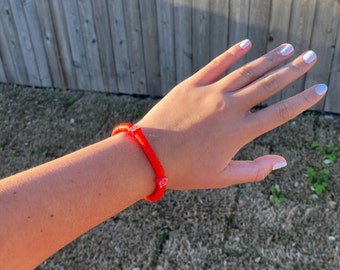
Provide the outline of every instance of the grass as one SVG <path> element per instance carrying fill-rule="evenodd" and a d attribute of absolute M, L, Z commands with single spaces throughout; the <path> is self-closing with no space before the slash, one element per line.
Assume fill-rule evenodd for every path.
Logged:
<path fill-rule="evenodd" d="M 277 185 L 273 185 L 271 188 L 271 192 L 273 200 L 274 201 L 276 205 L 280 205 L 285 199 L 285 197 L 280 189 L 281 188 Z"/>
<path fill-rule="evenodd" d="M 321 195 L 326 189 L 328 186 L 328 182 L 330 173 L 328 168 L 319 168 L 307 167 L 308 180 L 309 182 L 312 186 L 317 195 Z"/>
<path fill-rule="evenodd" d="M 325 146 L 324 147 L 319 144 L 318 142 L 314 141 L 313 141 L 311 146 L 312 148 L 317 150 L 318 151 L 322 154 L 323 154 L 327 161 L 329 161 L 325 163 L 335 163 L 340 156 L 340 148 L 332 141 L 331 141 Z"/>
<path fill-rule="evenodd" d="M 76 98 L 72 96 L 73 97 L 71 97 L 66 101 L 65 106 L 67 108 L 69 108 L 75 103 L 76 99 Z"/>
<path fill-rule="evenodd" d="M 153 260 L 152 265 L 157 265 L 159 258 L 159 257 L 163 252 L 165 248 L 165 246 L 170 237 L 170 235 L 168 231 L 161 231 L 158 237 L 158 244 L 156 247 L 156 249 L 153 254 Z"/>
<path fill-rule="evenodd" d="M 37 147 L 34 149 L 34 153 L 39 156 L 41 156 L 45 158 L 47 157 L 48 151 L 46 150 L 41 149 L 40 147 Z"/>
<path fill-rule="evenodd" d="M 330 176 L 330 172 L 329 167 L 334 163 L 335 163 L 340 156 L 340 151 L 338 146 L 332 141 L 331 141 L 325 146 L 320 145 L 317 141 L 312 141 L 311 147 L 317 151 L 322 154 L 322 158 L 323 160 L 320 165 L 314 167 L 310 166 L 307 167 L 308 181 L 312 186 L 316 194 L 320 196 L 326 190 L 329 185 L 328 183 Z"/>
<path fill-rule="evenodd" d="M 140 108 L 136 108 L 134 111 L 133 115 L 135 116 L 133 117 L 137 119 L 142 117 L 142 112 Z"/>

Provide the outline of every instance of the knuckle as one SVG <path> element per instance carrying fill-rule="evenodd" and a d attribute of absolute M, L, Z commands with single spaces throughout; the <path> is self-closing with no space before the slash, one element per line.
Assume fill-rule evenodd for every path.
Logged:
<path fill-rule="evenodd" d="M 228 49 L 226 53 L 227 55 L 227 57 L 235 57 L 239 54 L 237 53 L 238 51 L 233 48 L 229 48 L 231 49 Z"/>
<path fill-rule="evenodd" d="M 289 107 L 287 103 L 283 102 L 283 103 L 278 104 L 277 112 L 277 116 L 279 120 L 285 122 L 293 118 L 293 113 L 291 109 Z"/>
<path fill-rule="evenodd" d="M 292 63 L 294 64 L 290 65 L 290 67 L 289 67 L 291 72 L 295 74 L 301 74 L 303 72 L 303 68 L 301 64 L 302 63 Z"/>
<path fill-rule="evenodd" d="M 261 169 L 257 169 L 255 174 L 254 175 L 254 182 L 258 182 L 263 180 L 264 179 L 265 179 L 268 174 L 265 170 Z"/>
<path fill-rule="evenodd" d="M 221 67 L 225 67 L 227 62 L 226 60 L 230 58 L 236 60 L 237 58 L 237 51 L 231 48 L 224 53 L 216 57 L 211 61 L 210 61 L 209 65 L 212 69 Z"/>
<path fill-rule="evenodd" d="M 263 79 L 261 83 L 261 87 L 267 92 L 275 92 L 277 91 L 279 87 L 279 83 L 277 77 L 275 76 L 270 76 L 268 77 Z"/>
<path fill-rule="evenodd" d="M 277 57 L 277 54 L 273 53 L 269 53 L 265 58 L 265 63 L 269 66 L 273 66 L 277 65 L 277 64 L 279 57 Z"/>
<path fill-rule="evenodd" d="M 313 104 L 315 101 L 312 95 L 307 94 L 309 93 L 305 93 L 301 95 L 302 99 L 304 104 Z"/>
<path fill-rule="evenodd" d="M 222 65 L 223 62 L 221 58 L 219 57 L 218 57 L 214 59 L 210 62 L 211 69 L 212 67 L 213 69 L 218 67 Z"/>
<path fill-rule="evenodd" d="M 253 69 L 248 67 L 249 66 L 244 66 L 239 68 L 239 73 L 241 77 L 247 81 L 252 81 L 255 77 L 254 71 Z"/>

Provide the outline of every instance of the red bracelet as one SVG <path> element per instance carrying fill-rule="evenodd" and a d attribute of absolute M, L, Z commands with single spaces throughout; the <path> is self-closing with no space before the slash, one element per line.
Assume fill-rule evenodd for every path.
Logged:
<path fill-rule="evenodd" d="M 165 175 L 165 172 L 159 160 L 148 141 L 142 131 L 141 127 L 137 125 L 133 125 L 132 123 L 121 123 L 116 126 L 113 130 L 111 134 L 113 136 L 121 132 L 125 132 L 134 137 L 137 141 L 141 147 L 149 161 L 155 172 L 156 176 L 155 180 L 156 188 L 152 194 L 143 199 L 153 202 L 155 202 L 163 197 L 165 192 L 168 179 Z"/>

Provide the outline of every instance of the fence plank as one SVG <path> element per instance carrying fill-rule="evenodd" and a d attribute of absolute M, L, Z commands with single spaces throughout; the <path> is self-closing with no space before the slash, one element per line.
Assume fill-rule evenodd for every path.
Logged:
<path fill-rule="evenodd" d="M 248 38 L 252 41 L 253 45 L 252 50 L 246 55 L 247 62 L 257 58 L 262 55 L 266 53 L 267 48 L 268 30 L 269 21 L 270 15 L 270 6 L 271 0 L 262 0 L 260 1 L 250 1 L 250 8 L 248 26 Z"/>
<path fill-rule="evenodd" d="M 16 74 L 14 65 L 9 64 L 13 62 L 11 58 L 11 54 L 8 45 L 6 37 L 4 30 L 3 23 L 1 23 L 0 26 L 0 52 L 1 52 L 0 56 L 1 66 L 1 72 L 2 70 L 3 74 L 1 77 L 1 82 L 7 83 L 8 82 L 14 82 L 16 81 L 15 74 Z M 0 20 L 5 16 L 2 13 L 0 9 Z M 8 80 L 7 78 L 8 75 Z"/>
<path fill-rule="evenodd" d="M 176 82 L 184 81 L 183 80 L 191 75 L 193 71 L 192 68 L 192 59 L 193 55 L 192 48 L 192 17 L 191 0 L 175 0 L 174 5 L 174 13 L 175 33 L 176 63 Z"/>
<path fill-rule="evenodd" d="M 5 72 L 3 62 L 1 55 L 0 56 L 0 82 L 5 82 L 6 84 L 7 80 L 6 74 Z M 1 32 L 3 32 L 3 30 L 1 26 L 0 28 L 0 32 Z M 0 39 L 2 36 L 2 34 L 0 33 Z M 0 45 L 0 52 L 1 50 L 1 43 Z"/>
<path fill-rule="evenodd" d="M 250 0 L 230 0 L 229 27 L 229 47 L 244 39 L 248 38 L 248 24 L 249 12 Z M 246 60 L 246 56 L 237 62 L 234 66 L 229 69 L 229 73 L 230 72 L 245 64 Z"/>
<path fill-rule="evenodd" d="M 335 52 L 333 60 L 333 62 L 330 74 L 329 85 L 329 90 L 326 97 L 324 110 L 328 112 L 339 113 L 340 113 L 340 86 L 339 88 L 340 82 L 340 22 L 338 23 L 337 36 L 337 41 L 335 47 Z"/>
<path fill-rule="evenodd" d="M 5 82 L 6 84 L 7 80 L 6 75 L 4 69 L 3 63 L 1 57 L 0 60 L 0 82 Z"/>
<path fill-rule="evenodd" d="M 210 2 L 210 39 L 209 37 L 210 43 L 210 59 L 214 58 L 220 54 L 228 48 L 228 37 L 229 23 L 228 19 L 229 13 L 229 0 L 216 0 Z"/>
<path fill-rule="evenodd" d="M 271 9 L 271 13 L 269 25 L 269 36 L 267 46 L 267 52 L 275 48 L 281 44 L 288 42 L 288 34 L 287 29 L 289 29 L 290 18 L 291 12 L 291 0 L 281 1 L 283 0 L 272 0 Z M 281 100 L 284 92 L 281 91 L 264 102 L 270 104 L 275 103 Z M 285 88 L 285 93 L 287 90 Z"/>
<path fill-rule="evenodd" d="M 30 37 L 30 39 L 35 42 L 32 45 L 35 61 L 31 64 L 36 64 L 38 70 L 39 78 L 39 82 L 40 80 L 39 86 L 51 86 L 52 82 L 49 70 L 46 53 L 45 49 L 38 16 L 35 1 L 29 0 L 31 1 L 23 1 L 23 7 L 24 13 L 26 20 L 29 32 L 27 33 Z"/>
<path fill-rule="evenodd" d="M 45 55 L 51 79 L 51 84 L 45 86 L 52 86 L 56 87 L 65 88 L 66 86 L 63 77 L 61 69 L 61 65 L 59 57 L 59 52 L 57 46 L 57 41 L 56 34 L 54 31 L 53 23 L 50 10 L 49 1 L 39 1 L 39 7 L 35 7 L 38 20 L 39 20 L 39 25 L 41 29 L 42 41 L 45 51 Z"/>
<path fill-rule="evenodd" d="M 149 95 L 156 96 L 158 90 L 161 86 L 160 69 L 159 50 L 157 22 L 156 8 L 156 4 L 155 0 L 139 0 L 140 8 L 142 31 L 143 49 L 145 65 L 146 80 L 147 88 L 147 92 Z"/>
<path fill-rule="evenodd" d="M 16 32 L 12 22 L 13 22 L 12 16 L 8 2 L 6 1 L 2 9 L 0 9 L 0 41 L 1 59 L 3 64 L 3 68 L 6 75 L 7 80 L 4 82 L 17 83 L 27 83 L 27 78 L 24 66 L 19 64 L 23 62 L 20 48 L 18 42 Z"/>
<path fill-rule="evenodd" d="M 167 93 L 171 88 L 175 86 L 176 82 L 175 61 L 175 48 L 174 39 L 173 4 L 173 0 L 167 1 L 156 1 L 157 11 L 158 32 L 160 51 L 160 68 L 162 81 L 161 84 L 161 91 L 158 92 L 159 95 L 163 95 Z"/>
<path fill-rule="evenodd" d="M 69 40 L 66 27 L 66 21 L 64 11 L 62 4 L 62 1 L 58 1 L 50 0 L 49 2 L 51 14 L 52 19 L 56 36 L 56 40 L 60 57 L 62 74 L 66 88 L 77 89 L 77 81 L 75 68 L 74 68 L 71 50 L 71 46 Z"/>
<path fill-rule="evenodd" d="M 13 18 L 18 35 L 19 45 L 22 52 L 23 59 L 23 63 L 25 67 L 28 78 L 28 83 L 32 85 L 36 86 L 40 85 L 39 72 L 37 66 L 32 44 L 30 39 L 26 21 L 22 4 L 20 1 L 9 1 L 10 6 L 13 14 Z"/>
<path fill-rule="evenodd" d="M 133 94 L 132 84 L 131 79 L 129 65 L 129 58 L 128 54 L 127 41 L 124 22 L 123 11 L 122 0 L 108 0 L 108 7 L 110 19 L 111 32 L 112 42 L 114 53 L 115 59 L 114 57 L 115 62 L 117 78 L 117 83 L 120 94 L 121 93 Z"/>
<path fill-rule="evenodd" d="M 100 63 L 99 58 L 98 45 L 98 41 L 94 24 L 94 18 L 92 13 L 92 9 L 91 0 L 78 0 L 79 16 L 85 51 L 86 57 L 86 64 L 88 68 L 88 71 L 90 83 L 90 88 L 94 90 L 104 91 L 103 77 Z"/>
<path fill-rule="evenodd" d="M 210 48 L 210 17 L 209 12 L 210 8 L 209 1 L 201 0 L 194 0 L 192 3 L 192 17 L 193 23 L 192 28 L 193 34 L 192 39 L 193 37 L 192 43 L 193 49 L 192 47 L 193 55 L 193 70 L 194 72 L 200 69 L 210 61 L 210 54 L 209 56 Z"/>
<path fill-rule="evenodd" d="M 309 49 L 311 41 L 311 37 L 313 28 L 313 24 L 315 16 L 316 0 L 300 0 L 298 1 L 292 1 L 291 19 L 290 24 L 288 31 L 289 36 L 289 40 L 294 46 L 296 54 L 299 54 Z"/>
<path fill-rule="evenodd" d="M 64 10 L 66 22 L 66 27 L 70 44 L 71 50 L 71 55 L 77 79 L 77 84 L 79 89 L 89 90 L 91 89 L 91 85 L 89 77 L 89 72 L 87 62 L 83 36 L 81 29 L 79 12 L 78 5 L 78 1 L 71 1 L 63 0 L 62 2 Z"/>
<path fill-rule="evenodd" d="M 310 43 L 312 32 L 312 28 L 314 19 L 316 0 L 301 0 L 299 1 L 292 1 L 291 19 L 289 28 L 288 33 L 288 41 L 294 45 L 295 53 L 297 56 L 310 48 Z M 292 83 L 282 94 L 281 99 L 284 99 L 290 96 L 292 96 L 304 90 L 305 76 Z"/>
<path fill-rule="evenodd" d="M 289 29 L 290 18 L 291 14 L 291 4 L 292 0 L 288 0 L 284 1 L 280 0 L 272 0 L 271 9 L 271 14 L 269 24 L 269 36 L 267 46 L 267 50 L 271 50 L 288 40 L 288 34 L 287 29 Z"/>
<path fill-rule="evenodd" d="M 112 46 L 112 42 L 110 30 L 108 9 L 106 1 L 102 1 L 92 0 L 92 6 L 94 11 L 94 27 L 96 32 L 96 36 L 98 47 L 98 55 L 101 68 L 102 72 L 102 78 L 104 87 L 104 91 L 111 92 L 118 92 L 117 86 L 115 65 L 114 64 L 114 58 Z"/>
<path fill-rule="evenodd" d="M 307 87 L 321 82 L 328 83 L 330 74 L 332 60 L 334 59 L 336 37 L 338 33 L 338 28 L 340 17 L 340 5 L 339 1 L 327 0 L 321 1 L 316 1 L 316 14 L 314 22 L 314 26 L 311 41 L 311 47 L 318 55 L 318 61 L 312 70 L 309 71 L 306 77 L 306 85 Z M 318 110 L 323 110 L 324 103 L 324 99 L 323 102 L 320 102 L 311 109 Z"/>
<path fill-rule="evenodd" d="M 139 1 L 123 1 L 123 5 L 125 21 L 126 32 L 130 34 L 127 35 L 127 44 L 129 56 L 130 70 L 133 92 L 139 94 L 146 94 L 146 79 L 144 59 L 143 48 L 142 36 L 141 31 L 141 22 L 139 8 Z"/>

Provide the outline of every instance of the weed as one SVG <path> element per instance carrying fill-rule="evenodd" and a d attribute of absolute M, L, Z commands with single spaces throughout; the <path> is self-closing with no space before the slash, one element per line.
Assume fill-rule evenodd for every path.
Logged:
<path fill-rule="evenodd" d="M 156 249 L 153 254 L 152 265 L 157 265 L 158 259 L 159 261 L 159 256 L 162 254 L 165 247 L 167 241 L 169 240 L 170 236 L 169 231 L 166 230 L 161 232 L 160 233 L 158 237 L 158 242 L 156 248 Z"/>
<path fill-rule="evenodd" d="M 334 163 L 336 162 L 338 157 L 340 157 L 340 149 L 334 142 L 330 141 L 326 147 L 322 147 L 318 142 L 314 141 L 313 141 L 311 145 L 311 147 L 315 149 L 324 155 L 324 156 L 330 163 Z"/>
<path fill-rule="evenodd" d="M 67 101 L 66 100 L 65 107 L 69 108 L 70 107 L 74 104 L 76 100 L 75 97 L 70 97 Z"/>
<path fill-rule="evenodd" d="M 36 89 L 40 89 L 41 91 L 48 92 L 60 92 L 64 90 L 61 88 L 55 87 L 57 88 L 51 87 L 33 87 Z"/>
<path fill-rule="evenodd" d="M 284 195 L 283 194 L 278 185 L 273 185 L 271 188 L 272 197 L 274 202 L 276 203 L 274 204 L 280 205 L 285 199 Z"/>
<path fill-rule="evenodd" d="M 312 141 L 311 147 L 319 152 L 323 155 L 323 163 L 316 168 L 307 166 L 308 181 L 312 186 L 317 195 L 321 195 L 325 191 L 328 186 L 328 182 L 330 175 L 329 166 L 337 161 L 340 156 L 340 150 L 338 146 L 334 142 L 330 141 L 325 147 L 321 146 L 317 141 Z"/>
<path fill-rule="evenodd" d="M 134 111 L 134 117 L 137 119 L 141 117 L 142 113 L 140 109 L 138 108 L 137 107 Z"/>
<path fill-rule="evenodd" d="M 159 249 L 159 250 L 161 254 L 163 250 L 167 241 L 169 240 L 169 233 L 168 231 L 165 231 L 161 232 L 161 233 L 159 237 L 160 238 Z"/>
<path fill-rule="evenodd" d="M 47 157 L 48 152 L 47 150 L 43 150 L 39 147 L 37 147 L 34 149 L 34 153 L 45 158 Z"/>
<path fill-rule="evenodd" d="M 309 182 L 313 187 L 317 195 L 321 195 L 325 190 L 328 186 L 329 173 L 329 169 L 324 167 L 317 170 L 315 168 L 311 167 L 307 167 L 308 180 Z"/>
<path fill-rule="evenodd" d="M 244 256 L 245 252 L 246 251 L 240 250 L 242 249 L 230 248 L 225 248 L 224 253 L 229 257 L 240 257 Z"/>

